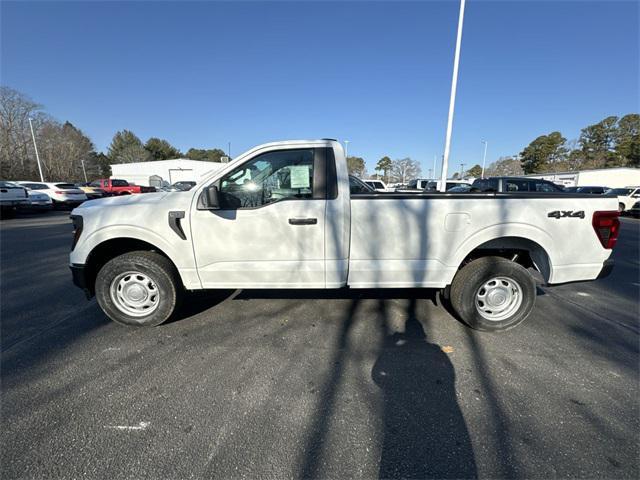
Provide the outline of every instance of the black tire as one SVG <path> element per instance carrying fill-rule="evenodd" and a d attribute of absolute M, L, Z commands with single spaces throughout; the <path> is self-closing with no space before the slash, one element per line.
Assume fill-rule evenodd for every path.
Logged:
<path fill-rule="evenodd" d="M 0 209 L 0 218 L 3 219 L 7 219 L 14 218 L 16 215 L 16 209 L 12 207 L 4 207 Z"/>
<path fill-rule="evenodd" d="M 536 295 L 536 287 L 534 278 L 525 268 L 518 264 L 501 257 L 484 257 L 471 262 L 458 271 L 452 282 L 450 294 L 451 305 L 462 321 L 474 329 L 484 331 L 502 331 L 515 327 L 526 319 L 534 307 Z M 478 300 L 477 294 L 482 294 L 481 289 L 489 282 L 496 277 L 503 277 L 508 281 L 520 287 L 521 299 L 519 306 L 515 300 L 513 310 L 506 318 L 488 319 L 480 312 L 481 307 L 475 304 Z M 499 284 L 499 288 L 510 290 L 510 288 Z M 484 304 L 480 299 L 480 303 L 484 308 Z M 488 311 L 484 315 L 492 315 Z"/>
<path fill-rule="evenodd" d="M 100 306 L 109 318 L 118 323 L 133 326 L 157 326 L 168 320 L 177 309 L 182 293 L 178 273 L 170 260 L 158 253 L 146 251 L 133 251 L 114 258 L 107 262 L 98 272 L 95 285 L 96 298 Z M 139 311 L 139 316 L 130 315 L 117 305 L 122 304 L 122 300 L 114 300 L 111 291 L 112 282 L 128 272 L 138 272 L 142 274 L 139 278 L 147 277 L 152 283 L 154 290 L 157 294 L 157 303 L 149 315 Z M 125 279 L 132 275 L 125 275 Z"/>
<path fill-rule="evenodd" d="M 625 210 L 625 204 L 621 203 L 619 203 L 619 206 L 618 211 L 622 214 Z"/>

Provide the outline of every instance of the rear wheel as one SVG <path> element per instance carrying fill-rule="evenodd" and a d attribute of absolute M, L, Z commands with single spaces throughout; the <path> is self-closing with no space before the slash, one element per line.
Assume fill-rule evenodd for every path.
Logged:
<path fill-rule="evenodd" d="M 168 320 L 174 312 L 179 302 L 180 294 L 178 275 L 172 263 L 165 257 L 154 252 L 142 251 L 134 251 L 115 257 L 104 265 L 98 273 L 95 287 L 97 301 L 108 317 L 119 323 L 136 326 L 156 326 Z"/>
<path fill-rule="evenodd" d="M 534 279 L 525 268 L 518 264 L 501 257 L 483 257 L 468 264 L 457 273 L 452 283 L 450 295 L 452 307 L 462 320 L 474 329 L 488 331 L 498 331 L 512 328 L 519 324 L 526 319 L 532 310 L 535 302 L 536 290 Z"/>
<path fill-rule="evenodd" d="M 624 203 L 619 203 L 619 207 L 618 209 L 620 213 L 624 212 L 625 208 L 625 207 Z"/>

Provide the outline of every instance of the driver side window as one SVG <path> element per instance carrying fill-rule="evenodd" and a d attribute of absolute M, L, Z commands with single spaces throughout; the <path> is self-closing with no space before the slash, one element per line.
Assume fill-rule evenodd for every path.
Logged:
<path fill-rule="evenodd" d="M 226 209 L 254 208 L 284 200 L 312 199 L 313 190 L 313 169 L 314 153 L 313 149 L 302 149 L 300 150 L 286 150 L 270 152 L 258 156 L 240 166 L 221 179 L 219 190 L 220 194 L 221 208 Z"/>

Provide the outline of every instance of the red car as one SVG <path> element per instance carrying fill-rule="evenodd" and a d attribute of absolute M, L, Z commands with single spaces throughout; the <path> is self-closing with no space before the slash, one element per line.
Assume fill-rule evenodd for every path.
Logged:
<path fill-rule="evenodd" d="M 94 187 L 101 188 L 110 195 L 124 195 L 144 193 L 154 192 L 156 191 L 155 187 L 151 187 L 135 185 L 130 185 L 126 180 L 116 179 L 99 179 L 90 183 L 89 186 Z"/>

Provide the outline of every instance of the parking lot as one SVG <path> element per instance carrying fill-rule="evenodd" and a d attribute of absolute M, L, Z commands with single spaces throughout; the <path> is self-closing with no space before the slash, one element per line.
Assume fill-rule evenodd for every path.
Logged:
<path fill-rule="evenodd" d="M 471 331 L 452 317 L 434 292 L 418 290 L 314 292 L 302 291 L 208 292 L 187 297 L 179 319 L 154 329 L 133 329 L 114 324 L 72 284 L 67 262 L 72 233 L 67 211 L 7 219 L 1 223 L 2 299 L 2 469 L 6 478 L 79 477 L 130 478 L 238 477 L 409 478 L 579 477 L 639 478 L 639 386 L 640 220 L 625 218 L 615 254 L 616 266 L 610 277 L 594 282 L 540 288 L 535 313 L 519 328 L 495 335 Z"/>

